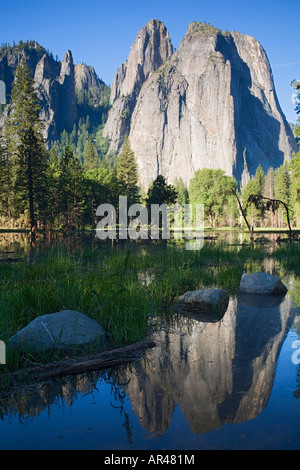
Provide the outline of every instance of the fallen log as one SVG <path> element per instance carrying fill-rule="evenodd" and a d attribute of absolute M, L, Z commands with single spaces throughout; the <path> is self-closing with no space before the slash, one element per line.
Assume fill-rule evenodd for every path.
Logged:
<path fill-rule="evenodd" d="M 140 358 L 145 350 L 156 346 L 155 342 L 151 340 L 144 340 L 144 341 L 115 349 L 105 351 L 101 353 L 77 359 L 69 359 L 66 361 L 51 363 L 40 366 L 35 366 L 24 371 L 13 372 L 10 376 L 17 376 L 21 372 L 26 374 L 26 379 L 46 379 L 54 377 L 59 377 L 69 375 L 74 375 L 90 371 L 94 371 L 119 365 L 133 361 Z"/>

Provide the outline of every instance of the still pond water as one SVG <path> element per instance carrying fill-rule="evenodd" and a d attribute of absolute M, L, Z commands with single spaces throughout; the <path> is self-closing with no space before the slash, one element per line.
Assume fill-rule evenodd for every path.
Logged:
<path fill-rule="evenodd" d="M 287 274 L 283 279 L 290 291 L 283 299 L 239 296 L 231 298 L 226 312 L 220 321 L 212 323 L 198 321 L 176 314 L 154 330 L 153 337 L 157 347 L 147 351 L 143 358 L 133 363 L 103 371 L 44 382 L 0 395 L 0 449 L 41 449 L 164 450 L 239 449 L 300 449 L 300 339 L 296 326 L 299 321 L 300 309 L 292 301 L 290 294 L 300 281 Z"/>

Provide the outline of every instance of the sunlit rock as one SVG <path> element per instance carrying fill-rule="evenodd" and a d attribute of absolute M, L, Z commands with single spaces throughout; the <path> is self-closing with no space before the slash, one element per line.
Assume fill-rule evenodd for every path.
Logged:
<path fill-rule="evenodd" d="M 252 274 L 243 274 L 240 284 L 239 288 L 241 292 L 251 294 L 263 294 L 267 295 L 271 294 L 276 295 L 282 295 L 286 294 L 287 290 L 286 286 L 283 283 L 277 276 L 266 273 L 260 272 Z"/>

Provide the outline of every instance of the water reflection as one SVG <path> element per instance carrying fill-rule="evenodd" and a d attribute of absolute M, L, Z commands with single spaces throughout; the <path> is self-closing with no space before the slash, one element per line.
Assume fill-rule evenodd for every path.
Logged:
<path fill-rule="evenodd" d="M 46 248 L 62 245 L 73 250 L 78 249 L 85 245 L 91 248 L 96 247 L 105 246 L 128 245 L 132 248 L 143 246 L 148 247 L 152 245 L 166 246 L 169 240 L 106 240 L 102 241 L 98 239 L 94 230 L 90 231 L 58 232 L 47 232 L 39 233 L 34 243 L 30 239 L 28 232 L 22 231 L 4 232 L 0 232 L 0 260 L 20 258 L 28 258 L 33 250 L 36 256 Z M 247 231 L 227 231 L 206 229 L 204 239 L 205 244 L 213 244 L 224 243 L 235 246 L 249 245 L 250 241 L 249 235 Z M 273 247 L 281 241 L 287 240 L 288 236 L 283 232 L 255 232 L 254 245 L 258 246 Z M 174 241 L 172 232 L 170 241 Z"/>
<path fill-rule="evenodd" d="M 254 418 L 262 411 L 268 400 L 272 388 L 278 355 L 287 331 L 293 321 L 295 312 L 288 297 L 282 300 L 273 298 L 271 302 L 265 303 L 258 299 L 243 296 L 236 299 L 231 299 L 227 312 L 219 323 L 204 323 L 191 319 L 180 318 L 171 328 L 156 333 L 154 338 L 158 346 L 125 377 L 131 379 L 125 389 L 139 418 L 141 425 L 150 432 L 156 431 L 165 432 L 169 427 L 176 403 L 188 422 L 191 430 L 195 433 L 203 433 L 217 428 L 226 423 L 240 422 Z"/>
<path fill-rule="evenodd" d="M 59 380 L 40 383 L 22 388 L 18 387 L 0 395 L 0 407 L 2 419 L 10 419 L 17 414 L 21 420 L 35 416 L 48 407 L 50 418 L 52 407 L 62 400 L 70 406 L 82 396 L 93 391 L 99 391 L 99 400 L 103 400 L 100 391 L 102 382 L 111 383 L 111 397 L 118 400 L 121 409 L 124 396 L 128 396 L 141 426 L 150 433 L 162 434 L 166 432 L 171 424 L 176 406 L 180 408 L 192 432 L 196 434 L 214 430 L 226 423 L 238 423 L 255 418 L 265 407 L 272 389 L 278 356 L 285 337 L 294 320 L 296 312 L 288 295 L 281 299 L 269 297 L 243 296 L 231 298 L 226 313 L 219 322 L 211 323 L 198 321 L 179 314 L 174 314 L 169 324 L 160 325 L 152 336 L 158 345 L 153 349 L 149 350 L 144 358 L 130 365 L 112 369 L 103 373 L 84 374 Z M 124 413 L 124 426 L 130 431 L 129 417 Z"/>

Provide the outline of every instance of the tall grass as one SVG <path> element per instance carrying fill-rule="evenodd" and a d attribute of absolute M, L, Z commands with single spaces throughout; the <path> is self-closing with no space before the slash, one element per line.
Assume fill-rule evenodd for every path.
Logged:
<path fill-rule="evenodd" d="M 252 249 L 246 246 L 236 247 L 225 245 L 205 245 L 200 251 L 186 251 L 184 247 L 168 244 L 163 247 L 132 246 L 128 247 L 82 249 L 76 251 L 59 246 L 46 251 L 31 264 L 25 261 L 14 264 L 1 263 L 0 280 L 0 339 L 5 341 L 39 315 L 56 312 L 65 309 L 77 310 L 97 320 L 108 333 L 112 345 L 120 345 L 137 341 L 146 335 L 150 317 L 156 315 L 161 307 L 170 303 L 174 298 L 188 290 L 210 287 L 226 288 L 232 294 L 236 293 L 242 273 L 249 262 L 258 268 L 266 256 L 275 256 L 268 254 L 263 247 Z M 292 265 L 295 259 L 299 260 L 295 252 L 287 254 L 287 249 L 277 250 L 276 256 Z M 11 361 L 16 363 L 16 357 Z"/>

